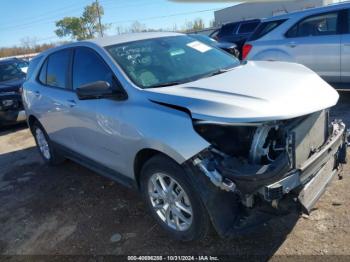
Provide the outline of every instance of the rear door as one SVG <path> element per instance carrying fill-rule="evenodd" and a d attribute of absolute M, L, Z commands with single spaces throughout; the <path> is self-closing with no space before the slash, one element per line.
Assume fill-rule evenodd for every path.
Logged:
<path fill-rule="evenodd" d="M 308 67 L 317 73 L 327 81 L 332 82 L 340 82 L 340 44 L 341 40 L 340 27 L 340 11 L 334 11 L 336 12 L 331 12 L 314 15 L 305 18 L 292 27 L 286 34 L 286 38 L 285 47 L 287 52 L 293 57 L 295 61 Z"/>
<path fill-rule="evenodd" d="M 72 144 L 71 127 L 74 121 L 70 115 L 73 101 L 75 94 L 72 92 L 69 81 L 68 72 L 70 66 L 71 60 L 72 49 L 65 49 L 56 52 L 48 56 L 42 66 L 37 80 L 38 84 L 34 92 L 36 97 L 35 101 L 36 105 L 35 106 L 39 120 L 44 127 L 51 140 L 66 147 L 70 148 Z"/>

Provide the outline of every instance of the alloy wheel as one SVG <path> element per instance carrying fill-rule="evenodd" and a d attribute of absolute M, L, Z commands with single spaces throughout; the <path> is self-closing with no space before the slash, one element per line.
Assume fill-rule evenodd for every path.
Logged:
<path fill-rule="evenodd" d="M 165 223 L 171 228 L 177 231 L 184 231 L 189 229 L 192 223 L 193 217 L 193 213 L 191 204 L 189 198 L 187 194 L 181 185 L 174 179 L 168 175 L 161 173 L 154 173 L 150 178 L 148 184 L 148 192 L 150 200 L 154 210 L 161 220 Z"/>
<path fill-rule="evenodd" d="M 50 158 L 51 156 L 48 142 L 43 132 L 40 128 L 36 128 L 35 133 L 35 134 L 39 149 L 41 153 L 44 157 L 45 159 L 50 160 Z"/>

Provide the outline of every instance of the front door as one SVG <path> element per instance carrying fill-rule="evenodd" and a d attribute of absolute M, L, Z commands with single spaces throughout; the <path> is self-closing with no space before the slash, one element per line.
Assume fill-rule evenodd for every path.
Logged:
<path fill-rule="evenodd" d="M 74 141 L 74 151 L 100 164 L 117 171 L 122 172 L 124 169 L 125 162 L 123 158 L 126 154 L 123 154 L 124 148 L 122 134 L 123 123 L 120 122 L 120 116 L 125 108 L 126 101 L 120 101 L 116 99 L 95 99 L 81 100 L 75 95 L 75 105 L 72 109 L 71 115 L 75 119 L 74 124 L 74 128 L 72 133 Z M 95 51 L 89 48 L 83 47 L 75 48 L 72 71 L 72 80 L 73 90 L 76 90 L 80 86 L 98 81 L 105 81 L 109 83 L 112 88 L 116 86 L 115 76 L 109 67 Z"/>

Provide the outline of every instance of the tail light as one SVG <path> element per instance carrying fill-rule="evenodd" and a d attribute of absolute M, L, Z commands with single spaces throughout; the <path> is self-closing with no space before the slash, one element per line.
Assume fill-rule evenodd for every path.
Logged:
<path fill-rule="evenodd" d="M 251 50 L 253 46 L 249 44 L 245 44 L 243 47 L 242 52 L 242 58 L 243 60 L 246 59 L 246 58 Z"/>

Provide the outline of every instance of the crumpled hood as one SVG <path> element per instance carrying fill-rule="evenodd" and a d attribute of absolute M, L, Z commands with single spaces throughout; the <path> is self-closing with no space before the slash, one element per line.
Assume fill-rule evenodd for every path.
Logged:
<path fill-rule="evenodd" d="M 261 61 L 251 61 L 246 64 L 241 65 L 226 73 L 175 86 L 145 89 L 146 94 L 150 100 L 171 105 L 183 107 L 189 110 L 195 119 L 208 120 L 224 122 L 255 122 L 288 119 L 312 113 L 333 106 L 337 103 L 339 96 L 336 90 L 334 89 L 311 70 L 299 64 L 283 62 Z"/>
<path fill-rule="evenodd" d="M 1 93 L 10 92 L 18 92 L 20 87 L 21 87 L 24 81 L 24 78 L 20 78 L 22 79 L 18 79 L 6 81 L 0 82 L 0 95 Z"/>

